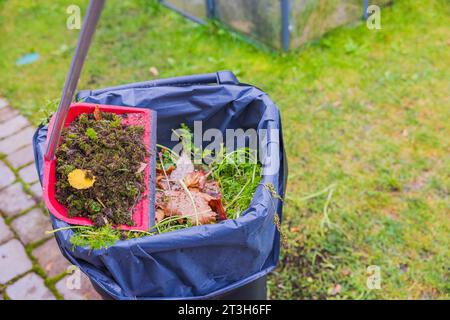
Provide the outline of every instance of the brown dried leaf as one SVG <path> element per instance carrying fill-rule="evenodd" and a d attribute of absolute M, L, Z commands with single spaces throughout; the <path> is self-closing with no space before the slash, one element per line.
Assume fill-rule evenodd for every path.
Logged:
<path fill-rule="evenodd" d="M 167 200 L 164 210 L 166 216 L 189 216 L 188 218 L 191 222 L 195 223 L 197 221 L 197 217 L 194 216 L 195 212 L 192 201 L 187 193 L 183 189 L 178 191 L 170 191 L 166 192 Z M 194 201 L 196 210 L 198 215 L 199 224 L 208 224 L 214 222 L 216 219 L 216 214 L 209 205 L 209 201 L 211 201 L 211 197 L 204 193 L 200 192 L 196 190 L 191 190 L 190 192 Z"/>
<path fill-rule="evenodd" d="M 225 210 L 223 206 L 222 199 L 220 198 L 212 198 L 208 203 L 209 205 L 212 209 L 214 211 L 218 214 L 219 220 L 226 220 L 227 218 Z"/>
<path fill-rule="evenodd" d="M 222 195 L 221 194 L 219 183 L 215 180 L 206 180 L 205 184 L 199 189 L 203 192 L 206 193 L 215 198 L 221 198 Z"/>
<path fill-rule="evenodd" d="M 184 181 L 186 187 L 191 188 L 196 188 L 201 189 L 204 187 L 206 180 L 206 176 L 204 172 L 205 171 L 195 171 L 190 173 L 189 173 L 185 176 Z"/>
<path fill-rule="evenodd" d="M 164 192 L 162 192 L 158 190 L 155 194 L 155 207 L 161 209 L 165 208 L 164 207 L 164 201 L 165 201 L 164 197 Z"/>
<path fill-rule="evenodd" d="M 98 105 L 96 105 L 93 113 L 94 115 L 95 120 L 99 121 L 100 119 L 101 121 L 102 117 L 100 109 Z"/>
<path fill-rule="evenodd" d="M 180 186 L 169 180 L 168 182 L 165 175 L 158 175 L 156 178 L 156 185 L 159 189 L 166 190 L 179 190 L 180 188 Z"/>
<path fill-rule="evenodd" d="M 156 209 L 155 213 L 155 217 L 156 223 L 157 223 L 164 219 L 165 218 L 165 214 L 164 210 L 157 208 L 159 209 Z"/>
<path fill-rule="evenodd" d="M 169 177 L 171 173 L 175 168 L 174 166 L 170 166 L 169 168 L 165 170 L 166 173 Z M 164 170 L 160 168 L 156 168 L 156 173 L 159 175 L 164 175 Z"/>

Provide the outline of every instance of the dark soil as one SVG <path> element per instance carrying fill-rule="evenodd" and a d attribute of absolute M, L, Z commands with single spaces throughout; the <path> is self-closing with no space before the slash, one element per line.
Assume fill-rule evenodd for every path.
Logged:
<path fill-rule="evenodd" d="M 56 197 L 59 202 L 68 208 L 70 217 L 77 216 L 91 218 L 96 226 L 102 226 L 108 223 L 115 225 L 123 224 L 133 226 L 132 211 L 134 205 L 140 200 L 145 189 L 144 182 L 144 168 L 148 154 L 143 139 L 144 128 L 140 126 L 128 125 L 123 124 L 123 117 L 110 113 L 100 113 L 97 109 L 95 114 L 82 114 L 73 121 L 70 126 L 63 130 L 61 144 L 57 151 L 56 178 Z M 76 169 L 85 170 L 88 174 L 95 177 L 95 181 L 92 187 L 80 190 L 72 187 L 68 180 L 68 174 Z"/>

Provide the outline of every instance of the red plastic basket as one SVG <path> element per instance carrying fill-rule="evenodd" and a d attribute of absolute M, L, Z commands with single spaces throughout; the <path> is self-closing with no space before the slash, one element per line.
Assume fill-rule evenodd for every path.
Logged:
<path fill-rule="evenodd" d="M 93 113 L 96 106 L 103 112 L 108 112 L 118 114 L 122 114 L 126 113 L 128 116 L 122 120 L 122 123 L 133 125 L 142 125 L 144 128 L 144 143 L 150 153 L 152 144 L 151 137 L 155 136 L 151 130 L 156 130 L 152 125 L 152 117 L 155 117 L 154 111 L 146 109 L 117 106 L 82 103 L 71 104 L 64 126 L 67 127 L 79 115 L 85 113 Z M 56 158 L 49 161 L 45 159 L 44 166 L 43 197 L 46 205 L 50 212 L 57 218 L 70 224 L 79 225 L 93 225 L 93 221 L 84 217 L 68 217 L 68 209 L 61 204 L 56 200 L 55 193 L 56 174 L 55 170 L 56 164 Z M 148 231 L 150 223 L 150 212 L 153 208 L 149 207 L 150 199 L 151 195 L 149 191 L 150 172 L 152 167 L 150 157 L 146 158 L 147 165 L 145 169 L 145 191 L 141 200 L 133 208 L 133 216 L 134 226 L 120 225 L 115 227 L 124 230 L 141 230 Z M 48 128 L 47 143 L 48 145 L 55 119 L 55 114 L 51 119 Z"/>

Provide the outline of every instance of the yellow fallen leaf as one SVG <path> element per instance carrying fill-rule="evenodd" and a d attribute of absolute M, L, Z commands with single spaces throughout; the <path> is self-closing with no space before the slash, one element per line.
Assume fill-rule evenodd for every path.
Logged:
<path fill-rule="evenodd" d="M 92 187 L 95 181 L 95 176 L 89 177 L 87 177 L 87 171 L 85 170 L 79 169 L 75 169 L 68 174 L 68 179 L 69 183 L 73 188 L 78 189 L 86 189 Z"/>

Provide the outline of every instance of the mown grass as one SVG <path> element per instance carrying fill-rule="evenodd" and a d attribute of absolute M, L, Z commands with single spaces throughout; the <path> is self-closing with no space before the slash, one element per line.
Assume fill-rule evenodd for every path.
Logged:
<path fill-rule="evenodd" d="M 449 143 L 450 129 L 449 72 L 450 50 L 448 18 L 450 6 L 446 0 L 422 1 L 397 0 L 392 7 L 382 9 L 382 30 L 367 30 L 363 23 L 341 28 L 295 52 L 284 54 L 262 51 L 215 27 L 196 25 L 165 9 L 144 0 L 109 1 L 103 15 L 78 88 L 93 88 L 151 79 L 149 68 L 155 66 L 163 77 L 231 69 L 244 82 L 253 84 L 267 91 L 281 109 L 290 168 L 288 192 L 285 204 L 283 229 L 289 240 L 289 247 L 283 251 L 279 266 L 270 278 L 270 293 L 272 298 L 302 299 L 308 298 L 449 298 L 449 197 L 450 179 Z M 0 93 L 36 124 L 49 110 L 41 110 L 48 100 L 58 99 L 79 31 L 66 30 L 66 10 L 69 4 L 80 4 L 84 11 L 86 2 L 78 0 L 46 1 L 0 1 Z M 378 265 L 381 269 L 381 290 L 369 290 L 366 285 L 368 265 Z M 38 52 L 42 58 L 34 64 L 19 67 L 15 65 L 16 58 L 30 52 Z"/>

